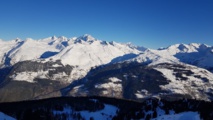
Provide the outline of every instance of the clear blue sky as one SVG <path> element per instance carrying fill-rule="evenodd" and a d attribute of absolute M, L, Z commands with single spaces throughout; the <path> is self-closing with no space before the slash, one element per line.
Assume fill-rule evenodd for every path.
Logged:
<path fill-rule="evenodd" d="M 213 0 L 0 0 L 0 38 L 6 40 L 10 40 L 17 37 L 24 39 L 29 37 L 35 39 L 45 38 L 53 35 L 70 37 L 79 36 L 87 33 L 101 40 L 123 42 L 132 42 L 133 44 L 152 48 L 166 47 L 169 45 L 179 43 L 192 43 L 190 42 L 203 43 L 213 45 Z"/>

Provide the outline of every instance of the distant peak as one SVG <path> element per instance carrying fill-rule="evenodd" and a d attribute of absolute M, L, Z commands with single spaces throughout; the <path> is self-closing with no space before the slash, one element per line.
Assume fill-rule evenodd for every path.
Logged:
<path fill-rule="evenodd" d="M 53 40 L 57 39 L 57 38 L 55 35 L 50 38 Z"/>
<path fill-rule="evenodd" d="M 171 45 L 165 49 L 172 49 L 185 48 L 187 45 L 183 43 L 179 43 L 181 44 L 177 44 Z"/>
<path fill-rule="evenodd" d="M 94 37 L 88 34 L 83 34 L 85 35 L 79 37 L 77 38 L 85 41 L 91 41 L 96 40 Z"/>
<path fill-rule="evenodd" d="M 33 41 L 33 39 L 31 38 L 26 38 L 25 42 L 26 41 Z"/>
<path fill-rule="evenodd" d="M 162 50 L 167 49 L 165 47 L 161 47 L 156 50 Z"/>
<path fill-rule="evenodd" d="M 198 43 L 191 43 L 188 45 L 193 46 L 200 46 L 200 44 Z"/>
<path fill-rule="evenodd" d="M 20 42 L 22 40 L 20 38 L 16 38 L 15 41 L 16 42 Z"/>
<path fill-rule="evenodd" d="M 85 37 L 90 36 L 92 35 L 88 34 L 84 34 L 83 36 Z"/>
<path fill-rule="evenodd" d="M 188 49 L 187 45 L 183 44 L 180 44 L 178 47 L 179 50 L 184 51 L 188 50 Z"/>
<path fill-rule="evenodd" d="M 59 36 L 58 38 L 63 40 L 67 40 L 68 39 L 64 36 Z"/>

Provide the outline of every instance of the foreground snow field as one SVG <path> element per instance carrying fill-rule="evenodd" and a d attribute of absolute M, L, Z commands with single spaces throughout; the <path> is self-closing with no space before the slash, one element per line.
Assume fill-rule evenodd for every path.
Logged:
<path fill-rule="evenodd" d="M 201 120 L 200 117 L 200 115 L 196 112 L 192 112 L 188 111 L 190 112 L 185 112 L 177 114 L 167 115 L 158 116 L 157 118 L 151 119 L 154 120 Z"/>
<path fill-rule="evenodd" d="M 0 120 L 16 120 L 16 119 L 5 114 L 1 112 L 0 113 Z"/>

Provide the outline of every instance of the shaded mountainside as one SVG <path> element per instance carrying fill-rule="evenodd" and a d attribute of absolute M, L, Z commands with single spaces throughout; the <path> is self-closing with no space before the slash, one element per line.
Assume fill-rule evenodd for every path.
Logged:
<path fill-rule="evenodd" d="M 51 62 L 51 61 L 46 62 L 28 61 L 24 61 L 18 63 L 11 67 L 7 67 L 3 69 L 0 69 L 0 73 L 2 73 L 0 76 L 0 93 L 1 97 L 0 98 L 0 102 L 18 101 L 23 100 L 37 99 L 61 96 L 60 89 L 63 88 L 69 84 L 67 81 L 73 68 L 71 68 L 73 67 L 68 65 L 64 66 L 60 61 Z"/>
<path fill-rule="evenodd" d="M 36 82 L 35 83 L 31 83 L 24 81 L 11 81 L 5 84 L 3 88 L 0 88 L 0 93 L 1 97 L 0 98 L 0 102 L 10 102 L 15 101 L 30 100 L 48 98 L 55 97 L 59 96 L 58 97 L 62 96 L 60 92 L 60 89 L 63 88 L 69 84 L 65 84 L 58 82 L 60 81 L 54 81 L 46 79 L 38 79 L 34 81 Z"/>
<path fill-rule="evenodd" d="M 155 97 L 170 100 L 176 100 L 184 98 L 196 99 L 203 100 L 212 100 L 213 97 L 212 92 L 213 88 L 213 84 L 212 73 L 208 72 L 207 70 L 198 68 L 193 66 L 189 66 L 184 64 L 176 64 L 164 63 L 151 66 L 144 65 L 140 63 L 134 62 L 123 62 L 125 63 L 120 63 L 103 66 L 92 69 L 85 78 L 84 78 L 72 83 L 67 87 L 62 89 L 61 91 L 63 95 L 74 96 L 90 96 L 90 95 L 114 97 L 121 98 L 137 100 L 142 100 L 145 98 Z"/>
<path fill-rule="evenodd" d="M 41 61 L 23 61 L 18 63 L 14 65 L 12 70 L 11 71 L 9 75 L 10 78 L 17 80 L 22 80 L 23 78 L 23 82 L 26 78 L 26 81 L 33 82 L 33 79 L 38 78 L 47 78 L 53 80 L 60 80 L 61 78 L 61 82 L 68 82 L 65 80 L 68 80 L 70 74 L 73 68 L 72 66 L 68 65 L 63 65 L 60 60 L 56 60 L 58 61 L 49 61 L 45 62 Z"/>
<path fill-rule="evenodd" d="M 83 79 L 81 80 L 85 82 L 86 83 L 80 84 L 79 90 L 78 88 L 77 93 L 80 94 L 84 94 L 85 91 L 87 95 L 97 95 L 115 97 L 131 99 L 136 99 L 136 96 L 133 94 L 137 92 L 137 90 L 143 89 L 147 89 L 151 92 L 156 93 L 154 92 L 160 91 L 159 85 L 168 84 L 168 83 L 164 77 L 162 77 L 161 73 L 153 69 L 151 69 L 144 65 L 137 63 L 132 63 L 128 64 L 124 63 L 125 64 L 118 64 L 108 65 L 104 67 L 99 67 L 90 71 L 87 76 Z M 144 80 L 142 85 L 140 80 Z M 156 79 L 160 79 L 160 81 L 156 81 Z M 149 86 L 152 85 L 152 87 Z"/>
<path fill-rule="evenodd" d="M 66 119 L 79 119 L 83 120 L 96 119 L 94 120 L 101 119 L 105 120 L 108 119 L 118 120 L 125 119 L 143 119 L 148 120 L 152 118 L 157 118 L 159 117 L 164 118 L 167 114 L 171 117 L 176 115 L 182 113 L 192 112 L 198 115 L 197 118 L 207 120 L 212 120 L 213 116 L 213 103 L 209 102 L 194 100 L 189 100 L 185 99 L 171 102 L 172 101 L 168 101 L 156 99 L 147 99 L 142 102 L 138 102 L 120 99 L 100 97 L 61 97 L 59 98 L 54 98 L 32 101 L 27 101 L 8 103 L 0 103 L 0 111 L 10 116 L 19 120 L 45 120 L 49 119 L 53 120 Z M 196 117 L 194 116 L 187 116 L 188 119 L 192 119 Z"/>
<path fill-rule="evenodd" d="M 9 79 L 13 80 L 20 81 L 34 82 L 34 79 L 44 78 L 54 80 L 62 80 L 59 82 L 67 82 L 71 73 L 73 69 L 73 67 L 69 65 L 63 65 L 60 60 L 56 60 L 58 61 L 22 61 L 15 64 L 13 66 L 7 67 L 0 69 L 0 73 L 1 73 L 0 77 L 0 81 L 4 82 L 2 81 Z"/>
<path fill-rule="evenodd" d="M 15 66 L 9 69 L 8 68 L 9 73 L 5 80 L 1 84 L 0 93 L 1 95 L 0 102 L 14 101 L 27 100 L 47 98 L 51 97 L 68 96 L 105 96 L 110 97 L 130 99 L 134 100 L 141 101 L 148 98 L 160 98 L 169 100 L 173 101 L 185 98 L 190 99 L 194 99 L 211 101 L 213 98 L 213 75 L 207 70 L 184 64 L 179 64 L 163 63 L 155 65 L 150 65 L 134 62 L 124 62 L 120 63 L 108 64 L 104 66 L 95 67 L 89 71 L 87 75 L 83 78 L 78 80 L 73 81 L 70 83 L 65 81 L 73 75 L 69 74 L 72 70 L 72 66 L 63 66 L 60 61 L 54 62 L 40 63 L 29 61 L 16 63 Z M 26 80 L 22 80 L 18 79 L 20 75 L 24 76 Z M 28 75 L 34 76 L 31 79 Z M 53 77 L 56 75 L 58 78 Z"/>

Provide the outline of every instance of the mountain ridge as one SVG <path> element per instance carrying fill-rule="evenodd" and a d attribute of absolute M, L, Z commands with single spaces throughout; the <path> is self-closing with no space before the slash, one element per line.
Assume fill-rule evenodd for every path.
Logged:
<path fill-rule="evenodd" d="M 116 97 L 120 98 L 131 99 L 140 101 L 147 98 L 154 97 L 165 99 L 176 100 L 184 98 L 197 99 L 209 101 L 213 100 L 213 77 L 213 63 L 211 62 L 213 59 L 213 47 L 208 45 L 195 43 L 187 44 L 177 44 L 169 46 L 169 47 L 157 50 L 136 46 L 129 43 L 124 44 L 122 43 L 102 41 L 95 38 L 87 34 L 79 37 L 67 38 L 63 36 L 59 37 L 54 36 L 43 39 L 37 40 L 28 39 L 25 41 L 18 39 L 6 42 L 0 42 L 0 57 L 1 61 L 0 76 L 0 94 L 3 96 L 0 101 L 10 101 L 26 99 L 39 99 L 52 97 L 69 96 L 91 96 L 89 95 Z M 16 90 L 17 95 L 13 94 Z"/>

